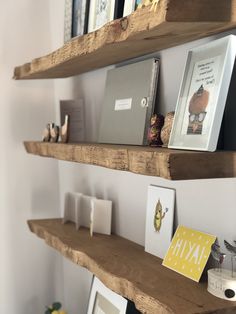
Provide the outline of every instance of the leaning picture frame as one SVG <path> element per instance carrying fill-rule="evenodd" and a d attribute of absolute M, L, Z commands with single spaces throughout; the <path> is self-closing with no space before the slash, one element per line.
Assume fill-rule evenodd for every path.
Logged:
<path fill-rule="evenodd" d="M 98 278 L 94 276 L 90 293 L 89 302 L 88 307 L 87 314 L 126 314 L 127 307 L 128 301 L 124 298 L 111 290 L 104 285 Z"/>
<path fill-rule="evenodd" d="M 101 27 L 108 22 L 114 20 L 112 19 L 116 18 L 115 13 L 116 7 L 118 0 L 109 0 L 111 1 L 105 0 L 94 0 L 90 2 L 89 12 L 88 23 L 88 32 L 91 32 L 96 30 Z"/>
<path fill-rule="evenodd" d="M 170 148 L 196 150 L 209 151 L 215 151 L 216 149 L 227 96 L 236 55 L 236 36 L 230 35 L 195 48 L 189 51 L 177 103 L 176 110 L 168 147 Z"/>
<path fill-rule="evenodd" d="M 72 17 L 72 37 L 80 36 L 87 33 L 88 25 L 88 18 L 90 2 L 89 0 L 73 0 Z"/>

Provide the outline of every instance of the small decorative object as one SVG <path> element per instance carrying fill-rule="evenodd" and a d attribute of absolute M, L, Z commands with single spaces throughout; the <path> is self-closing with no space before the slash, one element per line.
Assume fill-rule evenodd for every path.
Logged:
<path fill-rule="evenodd" d="M 49 142 L 51 137 L 50 134 L 50 125 L 49 122 L 46 126 L 46 127 L 43 132 L 43 134 L 42 141 L 45 142 Z"/>
<path fill-rule="evenodd" d="M 128 301 L 123 297 L 114 292 L 105 286 L 98 278 L 94 277 L 90 294 L 87 314 L 126 314 L 127 306 Z"/>
<path fill-rule="evenodd" d="M 216 243 L 213 243 L 211 247 L 211 254 L 213 258 L 218 264 L 218 268 L 221 273 L 222 269 L 222 263 L 224 262 L 226 255 L 226 254 L 221 252 L 220 250 L 220 246 Z"/>
<path fill-rule="evenodd" d="M 69 141 L 69 115 L 65 115 L 65 119 L 64 123 L 61 128 L 60 131 L 61 142 L 66 143 Z"/>
<path fill-rule="evenodd" d="M 162 145 L 161 136 L 161 130 L 164 124 L 164 117 L 160 114 L 155 114 L 151 116 L 150 126 L 148 132 L 148 142 L 150 146 L 160 146 Z"/>
<path fill-rule="evenodd" d="M 174 205 L 175 199 L 175 190 L 151 185 L 148 188 L 148 196 L 147 201 L 146 220 L 145 243 L 145 251 L 161 258 L 164 258 L 171 241 L 173 230 Z"/>
<path fill-rule="evenodd" d="M 90 234 L 92 237 L 93 232 L 110 235 L 111 233 L 112 204 L 112 202 L 108 200 L 104 200 L 98 199 L 94 197 L 88 196 L 81 193 L 75 193 L 69 192 L 65 194 L 65 199 L 64 212 L 63 223 L 70 221 L 75 222 L 77 231 L 81 226 L 85 227 L 90 228 Z"/>
<path fill-rule="evenodd" d="M 232 301 L 236 301 L 236 277 L 232 278 L 232 276 L 231 271 L 224 269 L 223 268 L 221 273 L 218 269 L 209 269 L 208 272 L 208 285 L 207 290 L 212 294 L 217 297 L 227 300 Z"/>
<path fill-rule="evenodd" d="M 62 306 L 60 302 L 55 302 L 49 307 L 46 306 L 46 309 L 45 314 L 67 314 L 64 310 L 60 310 Z"/>
<path fill-rule="evenodd" d="M 231 245 L 230 243 L 225 240 L 224 239 L 224 243 L 226 248 L 231 254 L 231 276 L 234 277 L 234 262 L 236 258 L 236 246 Z"/>
<path fill-rule="evenodd" d="M 163 265 L 193 280 L 199 282 L 201 276 L 211 252 L 211 245 L 215 242 L 216 238 L 215 236 L 211 235 L 188 228 L 182 226 L 178 226 L 167 253 L 163 261 L 162 265 Z"/>
<path fill-rule="evenodd" d="M 208 270 L 208 291 L 212 294 L 220 298 L 232 301 L 236 301 L 236 278 L 232 278 L 234 277 L 233 264 L 234 266 L 233 260 L 236 255 L 236 248 L 226 241 L 224 241 L 226 247 L 229 252 L 232 253 L 231 258 L 232 268 L 231 272 L 228 270 L 220 268 L 226 256 L 227 255 L 220 251 L 220 247 L 217 243 L 212 244 L 211 253 L 213 257 L 218 263 L 218 267 L 213 269 Z"/>
<path fill-rule="evenodd" d="M 173 148 L 208 151 L 215 151 L 217 144 L 225 105 L 234 65 L 236 53 L 236 36 L 230 35 L 225 37 L 208 43 L 198 47 L 194 48 L 189 52 L 177 104 L 175 116 L 169 142 L 169 148 Z"/>
<path fill-rule="evenodd" d="M 163 144 L 163 146 L 168 146 L 170 135 L 173 123 L 174 116 L 175 112 L 174 111 L 167 113 L 167 114 L 164 121 L 164 125 L 162 129 L 161 130 L 161 140 Z"/>
<path fill-rule="evenodd" d="M 151 11 L 152 11 L 156 12 L 157 8 L 157 6 L 160 0 L 141 0 L 143 1 L 138 0 L 138 1 L 136 0 L 136 2 L 138 5 L 138 7 L 136 8 L 140 9 L 145 7 L 151 5 L 150 10 Z"/>
<path fill-rule="evenodd" d="M 53 142 L 57 142 L 59 137 L 59 127 L 53 123 L 51 123 L 50 126 L 50 141 Z"/>

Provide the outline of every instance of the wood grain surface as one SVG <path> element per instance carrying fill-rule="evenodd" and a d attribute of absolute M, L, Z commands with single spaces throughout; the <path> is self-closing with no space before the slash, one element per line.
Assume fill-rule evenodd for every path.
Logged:
<path fill-rule="evenodd" d="M 89 144 L 87 143 L 73 144 L 53 143 L 28 141 L 24 143 L 27 152 L 31 154 L 63 160 L 100 166 L 112 169 L 128 171 L 139 174 L 146 175 L 156 176 L 172 180 L 202 179 L 209 178 L 224 178 L 236 176 L 236 151 L 230 151 L 205 152 L 193 151 L 176 150 L 158 147 L 121 145 L 99 144 Z"/>
<path fill-rule="evenodd" d="M 91 238 L 87 229 L 83 228 L 76 231 L 74 223 L 62 224 L 61 219 L 48 219 L 46 220 L 30 220 L 28 223 L 30 230 L 45 241 L 48 245 L 59 251 L 62 255 L 78 265 L 86 268 L 94 274 L 109 288 L 121 295 L 135 302 L 136 306 L 142 313 L 149 314 L 198 314 L 202 313 L 213 314 L 231 314 L 236 313 L 236 302 L 225 301 L 215 297 L 208 293 L 206 288 L 206 283 L 196 283 L 168 269 L 161 265 L 161 260 L 145 252 L 143 247 L 130 241 L 115 235 L 108 236 L 96 234 Z"/>
<path fill-rule="evenodd" d="M 59 78 L 72 76 L 109 65 L 114 64 L 136 57 L 178 45 L 224 31 L 231 29 L 236 27 L 236 0 L 160 0 L 156 12 L 150 11 L 150 7 L 137 10 L 130 15 L 126 17 L 109 22 L 97 31 L 74 38 L 55 51 L 44 56 L 35 59 L 30 62 L 15 68 L 14 77 L 16 79 Z"/>

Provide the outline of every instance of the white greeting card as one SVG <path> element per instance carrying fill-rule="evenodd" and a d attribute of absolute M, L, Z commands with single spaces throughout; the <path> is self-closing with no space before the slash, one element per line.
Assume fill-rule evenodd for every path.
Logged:
<path fill-rule="evenodd" d="M 152 185 L 151 184 L 148 188 L 147 208 L 146 215 L 146 221 L 145 244 L 145 251 L 163 259 L 167 251 L 171 242 L 173 230 L 174 207 L 175 199 L 175 190 Z"/>

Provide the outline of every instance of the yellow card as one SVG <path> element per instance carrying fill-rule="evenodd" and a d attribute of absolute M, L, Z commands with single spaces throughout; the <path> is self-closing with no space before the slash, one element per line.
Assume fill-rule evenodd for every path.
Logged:
<path fill-rule="evenodd" d="M 176 231 L 173 238 L 169 248 L 165 257 L 162 264 L 163 265 L 193 280 L 198 282 L 201 276 L 210 254 L 211 250 L 211 245 L 216 241 L 216 236 L 211 235 L 200 232 L 183 226 L 179 226 Z"/>

